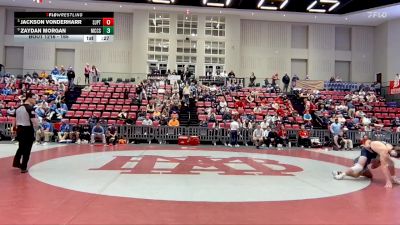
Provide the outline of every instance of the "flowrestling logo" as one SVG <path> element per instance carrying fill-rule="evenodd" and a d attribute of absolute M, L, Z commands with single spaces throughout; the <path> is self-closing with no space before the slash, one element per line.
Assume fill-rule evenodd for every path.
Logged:
<path fill-rule="evenodd" d="M 360 190 L 369 185 L 369 180 L 351 181 L 335 181 L 329 173 L 333 170 L 344 170 L 342 166 L 335 164 L 304 158 L 267 154 L 262 152 L 254 153 L 219 151 L 154 150 L 146 151 L 128 151 L 102 152 L 70 156 L 45 161 L 35 165 L 30 170 L 30 175 L 36 179 L 47 184 L 71 190 L 101 195 L 143 199 L 175 201 L 202 202 L 251 202 L 296 200 L 322 198 L 344 194 Z"/>

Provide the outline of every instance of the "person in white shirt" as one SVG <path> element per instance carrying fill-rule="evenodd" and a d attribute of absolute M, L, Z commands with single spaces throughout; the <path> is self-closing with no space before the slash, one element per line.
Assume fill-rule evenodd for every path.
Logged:
<path fill-rule="evenodd" d="M 143 127 L 144 126 L 152 126 L 153 125 L 153 121 L 151 120 L 149 116 L 146 116 L 146 120 L 145 118 L 142 122 Z"/>
<path fill-rule="evenodd" d="M 231 122 L 230 127 L 230 144 L 228 144 L 229 147 L 236 146 L 234 147 L 239 147 L 238 142 L 238 131 L 240 127 L 240 126 L 236 119 L 235 119 Z"/>
<path fill-rule="evenodd" d="M 263 130 L 262 130 L 260 125 L 257 125 L 257 127 L 253 132 L 253 142 L 256 146 L 257 149 L 259 149 L 263 142 Z"/>
<path fill-rule="evenodd" d="M 261 129 L 265 130 L 269 125 L 269 123 L 267 119 L 267 117 L 264 118 L 266 119 L 262 122 L 261 122 L 260 126 L 261 124 Z"/>

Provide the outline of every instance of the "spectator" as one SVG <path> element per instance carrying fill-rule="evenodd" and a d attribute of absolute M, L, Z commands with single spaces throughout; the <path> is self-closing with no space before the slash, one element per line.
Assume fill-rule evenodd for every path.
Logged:
<path fill-rule="evenodd" d="M 67 73 L 68 83 L 68 88 L 74 87 L 73 86 L 75 77 L 75 73 L 71 66 L 68 69 Z"/>
<path fill-rule="evenodd" d="M 5 108 L 5 105 L 3 100 L 0 100 L 0 110 Z"/>
<path fill-rule="evenodd" d="M 91 69 L 91 73 L 90 74 L 92 78 L 92 82 L 98 82 L 100 78 L 100 72 L 96 67 L 94 64 Z"/>
<path fill-rule="evenodd" d="M 399 127 L 400 125 L 400 119 L 398 116 L 396 117 L 392 120 L 391 125 L 392 128 Z"/>
<path fill-rule="evenodd" d="M 286 93 L 288 92 L 288 88 L 290 83 L 290 77 L 286 74 L 285 74 L 282 79 L 282 83 L 284 84 L 283 92 Z"/>
<path fill-rule="evenodd" d="M 147 115 L 146 117 L 147 118 L 143 120 L 142 123 L 143 126 L 152 126 L 153 125 L 153 121 L 149 118 L 151 117 Z"/>
<path fill-rule="evenodd" d="M 168 122 L 168 126 L 173 127 L 179 127 L 180 125 L 179 120 L 175 117 L 177 116 L 173 116 L 171 120 Z"/>
<path fill-rule="evenodd" d="M 277 143 L 285 147 L 287 146 L 288 140 L 288 136 L 287 131 L 284 125 L 282 124 L 281 124 L 277 134 Z"/>
<path fill-rule="evenodd" d="M 152 102 L 146 106 L 147 113 L 150 114 L 154 113 L 155 109 L 155 104 L 156 103 Z"/>
<path fill-rule="evenodd" d="M 274 129 L 271 129 L 271 127 L 267 127 L 266 131 L 264 133 L 264 143 L 265 143 L 267 147 L 276 147 L 277 145 L 277 134 Z"/>
<path fill-rule="evenodd" d="M 117 134 L 117 129 L 114 124 L 112 125 L 108 128 L 108 129 L 106 137 L 106 141 L 107 145 L 111 146 L 111 144 L 115 146 L 117 144 L 118 140 L 117 136 L 118 132 Z"/>
<path fill-rule="evenodd" d="M 257 127 L 253 132 L 252 136 L 253 138 L 253 142 L 256 146 L 256 149 L 259 149 L 263 142 L 263 130 L 262 130 L 260 125 L 257 125 Z"/>
<path fill-rule="evenodd" d="M 54 67 L 54 68 L 51 72 L 52 77 L 54 75 L 60 75 L 60 72 L 57 67 Z"/>
<path fill-rule="evenodd" d="M 101 124 L 99 123 L 98 122 L 94 128 L 93 126 L 91 137 L 91 143 L 94 144 L 96 139 L 101 139 L 103 144 L 106 144 L 105 132 L 103 127 L 99 125 Z"/>
<path fill-rule="evenodd" d="M 7 116 L 10 117 L 15 117 L 15 113 L 16 111 L 14 107 L 15 106 L 10 106 L 9 110 L 8 108 L 7 111 Z"/>
<path fill-rule="evenodd" d="M 250 80 L 249 87 L 255 87 L 256 76 L 255 75 L 253 71 L 249 79 Z"/>
<path fill-rule="evenodd" d="M 308 110 L 307 109 L 304 113 L 303 117 L 304 121 L 308 121 L 306 122 L 311 121 L 312 121 L 312 117 Z"/>
<path fill-rule="evenodd" d="M 342 133 L 341 131 L 340 135 L 342 139 L 342 143 L 344 144 L 344 150 L 349 150 L 353 149 L 353 143 L 351 139 L 349 138 L 347 133 L 348 129 L 345 127 L 344 126 Z"/>
<path fill-rule="evenodd" d="M 90 79 L 89 77 L 91 73 L 92 72 L 89 64 L 87 62 L 86 65 L 84 69 L 85 84 L 90 84 Z"/>
<path fill-rule="evenodd" d="M 126 110 L 122 110 L 118 115 L 118 120 L 120 120 L 125 121 L 128 117 L 128 112 L 127 114 Z"/>
<path fill-rule="evenodd" d="M 89 124 L 85 124 L 80 127 L 80 137 L 81 143 L 89 143 L 91 140 L 91 126 Z"/>
<path fill-rule="evenodd" d="M 66 71 L 63 65 L 60 66 L 60 72 L 59 70 L 60 74 L 60 75 L 65 76 L 66 75 Z"/>
<path fill-rule="evenodd" d="M 278 84 L 277 83 L 279 79 L 279 75 L 277 73 L 273 75 L 272 78 L 272 84 L 271 82 L 272 86 L 277 86 Z"/>
<path fill-rule="evenodd" d="M 348 111 L 348 113 L 347 111 L 349 117 L 354 117 L 356 108 L 355 107 L 352 101 L 348 101 L 347 105 Z"/>
<path fill-rule="evenodd" d="M 231 122 L 229 130 L 230 130 L 230 143 L 227 145 L 230 147 L 234 146 L 235 147 L 239 147 L 238 142 L 238 131 L 240 127 L 239 122 L 238 124 L 237 119 L 233 119 L 233 121 Z"/>
<path fill-rule="evenodd" d="M 61 124 L 60 131 L 58 133 L 59 142 L 63 142 L 67 140 L 69 138 L 69 134 L 71 130 L 70 127 L 70 126 L 67 121 L 62 121 L 62 126 Z"/>
<path fill-rule="evenodd" d="M 341 133 L 342 126 L 339 122 L 338 118 L 336 118 L 334 123 L 331 124 L 329 128 L 330 131 L 333 137 L 335 146 L 336 146 L 336 149 L 340 149 L 341 147 L 338 142 L 340 131 Z"/>
<path fill-rule="evenodd" d="M 80 133 L 80 129 L 81 129 L 79 125 L 75 124 L 76 125 L 72 125 L 72 128 L 70 134 L 70 139 L 71 139 L 73 143 L 81 144 Z"/>
<path fill-rule="evenodd" d="M 53 127 L 49 122 L 49 121 L 45 119 L 41 124 L 36 132 L 36 144 L 40 144 L 47 145 L 48 142 L 50 142 L 50 140 L 53 135 Z M 42 144 L 42 139 L 44 139 L 44 141 Z"/>
<path fill-rule="evenodd" d="M 231 70 L 228 75 L 228 78 L 235 78 L 235 72 L 234 74 L 233 70 Z"/>
<path fill-rule="evenodd" d="M 184 88 L 183 89 L 183 101 L 185 105 L 185 106 L 189 106 L 189 102 L 190 98 L 189 100 L 190 94 L 190 88 L 188 84 L 185 84 Z"/>
<path fill-rule="evenodd" d="M 298 135 L 299 139 L 298 142 L 301 147 L 304 147 L 309 148 L 311 145 L 310 135 L 309 130 L 308 132 L 302 124 L 300 131 L 299 130 Z"/>

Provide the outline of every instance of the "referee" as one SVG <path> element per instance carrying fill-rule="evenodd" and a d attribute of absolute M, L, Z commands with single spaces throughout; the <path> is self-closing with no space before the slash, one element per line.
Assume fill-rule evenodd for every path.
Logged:
<path fill-rule="evenodd" d="M 17 133 L 16 140 L 19 141 L 19 147 L 15 155 L 13 162 L 13 167 L 21 169 L 21 173 L 28 173 L 27 166 L 31 151 L 32 146 L 35 139 L 34 136 L 34 127 L 37 127 L 38 125 L 34 112 L 33 107 L 36 103 L 36 101 L 33 97 L 32 93 L 26 93 L 25 100 L 24 104 L 17 108 L 16 113 L 16 118 L 14 126 L 18 127 L 17 128 Z M 20 161 L 22 157 L 22 162 Z"/>

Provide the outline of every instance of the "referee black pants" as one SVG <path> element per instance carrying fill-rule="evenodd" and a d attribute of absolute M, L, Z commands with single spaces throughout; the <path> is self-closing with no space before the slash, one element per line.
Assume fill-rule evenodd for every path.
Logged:
<path fill-rule="evenodd" d="M 22 170 L 26 170 L 30 156 L 32 147 L 34 140 L 34 131 L 33 127 L 29 126 L 18 126 L 17 131 L 17 139 L 19 142 L 19 147 L 16 153 L 13 161 L 13 165 L 14 167 L 18 167 Z M 21 159 L 22 157 L 22 161 L 21 163 Z"/>

